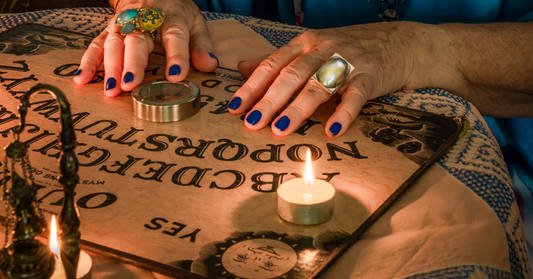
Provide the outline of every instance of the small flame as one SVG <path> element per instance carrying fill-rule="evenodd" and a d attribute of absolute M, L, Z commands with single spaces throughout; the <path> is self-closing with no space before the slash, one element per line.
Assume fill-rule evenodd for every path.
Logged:
<path fill-rule="evenodd" d="M 313 262 L 312 262 L 319 251 L 317 250 L 313 250 L 307 249 L 302 252 L 301 253 L 299 256 L 302 262 L 307 265 L 313 265 Z"/>
<path fill-rule="evenodd" d="M 54 254 L 58 254 L 60 252 L 58 240 L 57 227 L 55 216 L 56 215 L 52 215 L 51 225 L 50 234 L 50 241 L 49 245 L 51 250 Z"/>
<path fill-rule="evenodd" d="M 304 175 L 304 181 L 306 186 L 307 192 L 309 192 L 309 188 L 313 186 L 314 182 L 314 175 L 312 169 L 312 165 L 311 154 L 310 149 L 307 150 L 306 159 L 306 163 Z"/>

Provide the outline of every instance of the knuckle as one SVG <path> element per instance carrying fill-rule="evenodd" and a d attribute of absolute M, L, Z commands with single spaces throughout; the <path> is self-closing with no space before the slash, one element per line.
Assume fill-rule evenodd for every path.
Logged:
<path fill-rule="evenodd" d="M 99 51 L 104 49 L 104 44 L 105 42 L 97 40 L 92 40 L 94 41 L 90 43 L 88 47 L 88 50 L 94 50 Z"/>
<path fill-rule="evenodd" d="M 162 40 L 167 41 L 168 41 L 174 37 L 176 37 L 180 39 L 180 40 L 187 39 L 187 41 L 189 37 L 189 33 L 185 30 L 177 26 L 171 26 L 167 28 L 166 29 L 162 35 Z"/>
<path fill-rule="evenodd" d="M 303 118 L 307 118 L 305 117 L 309 116 L 309 112 L 308 114 L 307 111 L 301 104 L 293 104 L 292 106 L 291 104 L 291 109 L 295 110 L 297 114 Z"/>
<path fill-rule="evenodd" d="M 272 96 L 266 95 L 261 99 L 262 106 L 266 106 L 271 109 L 276 109 L 277 107 L 276 102 L 273 98 Z"/>
<path fill-rule="evenodd" d="M 301 34 L 301 37 L 304 41 L 309 42 L 314 42 L 321 37 L 321 32 L 320 30 L 316 30 L 310 29 L 312 30 L 307 30 L 307 31 Z"/>
<path fill-rule="evenodd" d="M 124 68 L 127 69 L 143 69 L 145 68 L 147 63 L 144 63 L 144 61 L 140 61 L 139 59 L 134 59 L 136 60 L 129 60 L 124 62 Z"/>
<path fill-rule="evenodd" d="M 239 90 L 241 91 L 250 92 L 255 92 L 254 88 L 248 83 L 244 83 Z"/>
<path fill-rule="evenodd" d="M 102 61 L 97 61 L 99 60 L 95 57 L 90 55 L 87 55 L 82 58 L 81 64 L 85 65 L 89 65 L 91 67 L 96 67 L 98 66 L 97 63 L 99 64 Z"/>
<path fill-rule="evenodd" d="M 315 82 L 310 82 L 307 84 L 307 88 L 306 88 L 311 96 L 313 96 L 318 99 L 319 99 L 323 102 L 329 99 L 330 95 L 329 91 L 321 86 L 318 82 L 314 81 Z"/>
<path fill-rule="evenodd" d="M 293 84 L 298 84 L 302 81 L 302 77 L 298 70 L 291 64 L 281 70 L 280 75 L 282 78 L 292 83 Z"/>
<path fill-rule="evenodd" d="M 124 41 L 129 43 L 129 42 L 133 43 L 137 43 L 146 39 L 145 34 L 144 32 L 139 32 L 137 31 L 124 37 Z"/>
<path fill-rule="evenodd" d="M 353 85 L 346 90 L 345 95 L 353 95 L 351 96 L 360 99 L 361 101 L 365 101 L 366 99 L 366 97 L 362 90 L 361 90 Z"/>
<path fill-rule="evenodd" d="M 122 72 L 122 67 L 118 65 L 109 65 L 105 66 L 105 72 L 108 73 L 118 73 Z"/>
<path fill-rule="evenodd" d="M 175 61 L 186 60 L 182 54 L 180 53 L 174 53 L 172 54 L 167 56 L 167 61 Z"/>
<path fill-rule="evenodd" d="M 99 35 L 93 40 L 91 42 L 89 45 L 89 47 L 99 47 L 103 48 L 103 46 L 109 34 L 107 32 L 103 32 Z"/>
<path fill-rule="evenodd" d="M 305 39 L 312 37 L 314 37 L 316 33 L 316 31 L 311 29 L 312 30 L 308 30 L 301 34 L 302 39 L 303 38 L 307 38 Z"/>
<path fill-rule="evenodd" d="M 259 66 L 262 70 L 269 74 L 273 74 L 277 72 L 276 62 L 273 58 L 269 57 L 261 61 L 261 62 Z"/>
<path fill-rule="evenodd" d="M 105 43 L 104 44 L 104 49 L 112 47 L 121 46 L 123 45 L 123 40 L 120 34 L 114 33 L 115 34 L 110 34 L 106 39 Z"/>
<path fill-rule="evenodd" d="M 346 106 L 339 106 L 337 112 L 338 113 L 340 113 L 348 115 L 351 123 L 354 119 L 355 121 L 356 116 L 353 110 L 348 109 Z"/>

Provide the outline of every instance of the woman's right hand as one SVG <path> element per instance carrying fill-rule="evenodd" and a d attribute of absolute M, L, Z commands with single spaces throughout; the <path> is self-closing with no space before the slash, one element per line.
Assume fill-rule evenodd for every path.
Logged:
<path fill-rule="evenodd" d="M 105 76 L 104 91 L 107 96 L 117 96 L 123 91 L 130 91 L 143 81 L 145 70 L 147 66 L 149 53 L 154 49 L 154 42 L 149 33 L 136 31 L 132 34 L 124 36 L 120 35 L 120 28 L 114 24 L 118 13 L 127 9 L 136 9 L 147 5 L 165 12 L 166 16 L 161 28 L 157 30 L 166 53 L 167 64 L 165 74 L 167 80 L 175 82 L 185 79 L 189 71 L 191 61 L 196 69 L 207 72 L 214 71 L 218 65 L 218 61 L 214 53 L 214 48 L 203 16 L 195 3 L 190 0 L 177 0 L 173 1 L 157 0 L 119 0 L 116 13 L 110 20 L 106 29 L 92 41 L 82 58 L 79 69 L 73 80 L 78 84 L 85 84 L 92 80 L 98 68 L 104 62 Z"/>
<path fill-rule="evenodd" d="M 402 89 L 411 89 L 431 86 L 436 78 L 445 85 L 449 77 L 443 73 L 454 72 L 444 63 L 436 64 L 429 48 L 419 34 L 432 31 L 431 26 L 415 23 L 397 22 L 395 23 L 380 23 L 349 26 L 330 29 L 310 30 L 300 35 L 265 59 L 249 61 L 239 63 L 239 70 L 248 80 L 234 95 L 228 106 L 230 113 L 238 114 L 246 113 L 245 126 L 251 130 L 260 130 L 272 122 L 271 131 L 278 136 L 286 136 L 297 130 L 303 121 L 311 115 L 320 105 L 333 96 L 326 88 L 310 77 L 336 52 L 353 65 L 354 69 L 338 92 L 342 96 L 342 100 L 325 125 L 325 134 L 331 138 L 343 135 L 354 120 L 366 101 Z M 427 65 L 439 65 L 437 70 Z"/>

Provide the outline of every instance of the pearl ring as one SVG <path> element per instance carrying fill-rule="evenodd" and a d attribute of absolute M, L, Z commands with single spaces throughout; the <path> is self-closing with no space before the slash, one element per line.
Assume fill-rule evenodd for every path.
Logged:
<path fill-rule="evenodd" d="M 344 82 L 351 72 L 353 71 L 354 67 L 340 55 L 338 53 L 334 53 L 314 74 L 311 78 L 315 80 L 322 86 L 327 89 L 329 94 L 332 95 L 336 93 L 338 89 L 342 86 Z"/>

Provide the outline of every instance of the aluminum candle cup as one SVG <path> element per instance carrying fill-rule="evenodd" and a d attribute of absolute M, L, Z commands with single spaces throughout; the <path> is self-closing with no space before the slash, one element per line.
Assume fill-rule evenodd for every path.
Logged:
<path fill-rule="evenodd" d="M 335 190 L 333 186 L 326 181 L 315 179 L 314 185 L 308 188 L 307 187 L 303 178 L 296 178 L 282 184 L 277 191 L 278 213 L 281 218 L 291 223 L 305 225 L 313 225 L 323 223 L 329 220 L 333 215 L 333 211 Z"/>
<path fill-rule="evenodd" d="M 192 116 L 198 112 L 200 108 L 200 101 L 199 103 L 200 91 L 198 86 L 193 83 L 187 81 L 177 82 L 169 82 L 165 80 L 157 80 L 143 83 L 138 86 L 132 91 L 133 111 L 134 115 L 142 119 L 154 122 L 170 122 L 182 120 Z"/>

